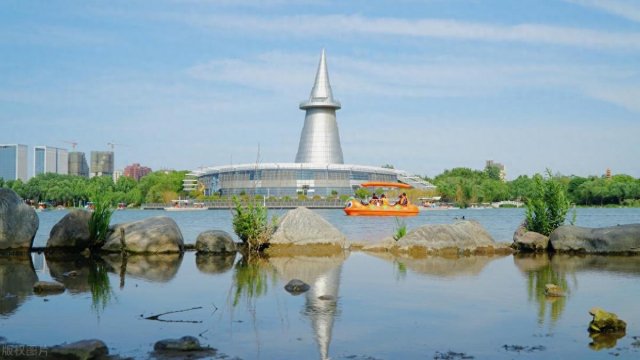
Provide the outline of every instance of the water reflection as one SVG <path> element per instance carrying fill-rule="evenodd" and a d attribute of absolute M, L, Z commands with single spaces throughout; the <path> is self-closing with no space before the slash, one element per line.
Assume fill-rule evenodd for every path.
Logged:
<path fill-rule="evenodd" d="M 247 258 L 243 256 L 236 265 L 233 277 L 232 302 L 233 307 L 237 306 L 241 299 L 244 298 L 250 310 L 254 308 L 254 300 L 266 294 L 268 287 L 268 274 L 273 275 L 273 271 L 270 269 L 266 260 L 259 257 L 251 258 Z"/>
<path fill-rule="evenodd" d="M 407 270 L 413 271 L 414 273 L 439 277 L 477 276 L 491 261 L 505 257 L 501 255 L 486 255 L 464 256 L 431 256 L 427 257 L 421 256 L 415 257 L 408 254 L 399 254 L 371 252 L 370 255 L 394 263 L 396 266 L 399 277 L 403 277 Z"/>
<path fill-rule="evenodd" d="M 310 290 L 305 293 L 305 305 L 302 313 L 310 319 L 320 354 L 321 359 L 329 359 L 329 347 L 331 342 L 333 325 L 335 317 L 339 315 L 338 299 L 342 265 L 348 255 L 344 253 L 328 257 L 311 257 L 307 256 L 285 257 L 273 257 L 268 260 L 276 271 L 283 284 L 293 279 L 299 279 L 310 285 Z"/>
<path fill-rule="evenodd" d="M 226 254 L 204 254 L 196 253 L 196 265 L 199 271 L 203 273 L 210 274 L 221 274 L 226 272 L 232 269 L 236 258 L 236 253 Z"/>
<path fill-rule="evenodd" d="M 167 282 L 173 279 L 177 273 L 183 258 L 182 254 L 177 253 L 175 254 L 137 254 L 133 255 L 121 254 L 108 254 L 100 256 L 109 267 L 109 271 L 114 272 L 120 275 L 120 286 L 122 289 L 125 285 L 126 276 L 129 276 L 153 282 Z"/>
<path fill-rule="evenodd" d="M 552 325 L 556 323 L 560 318 L 566 306 L 567 297 L 570 293 L 570 289 L 566 277 L 566 272 L 561 270 L 559 271 L 552 266 L 549 254 L 544 253 L 540 254 L 518 254 L 514 255 L 514 262 L 517 268 L 527 276 L 527 288 L 529 300 L 535 300 L 538 305 L 538 323 L 544 324 L 548 312 Z M 545 295 L 545 284 L 556 284 L 565 291 L 566 297 L 549 297 Z"/>
<path fill-rule="evenodd" d="M 12 255 L 6 256 L 0 256 L 0 316 L 11 316 L 33 292 L 33 286 L 38 279 L 32 263 L 31 256 L 27 254 L 23 256 Z"/>
<path fill-rule="evenodd" d="M 596 351 L 600 351 L 600 350 L 613 348 L 617 346 L 617 341 L 625 336 L 625 332 L 616 332 L 612 333 L 594 333 L 588 334 L 592 341 L 589 344 L 589 348 Z"/>

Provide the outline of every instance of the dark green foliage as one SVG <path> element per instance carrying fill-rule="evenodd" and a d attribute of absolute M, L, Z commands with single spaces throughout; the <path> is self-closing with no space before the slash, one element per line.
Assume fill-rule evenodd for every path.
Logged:
<path fill-rule="evenodd" d="M 91 215 L 89 222 L 89 230 L 92 248 L 100 248 L 104 243 L 108 234 L 109 230 L 110 221 L 113 210 L 111 209 L 109 201 L 103 196 L 97 196 L 93 201 L 95 208 Z"/>
<path fill-rule="evenodd" d="M 537 232 L 544 235 L 549 236 L 552 231 L 564 224 L 569 207 L 569 202 L 567 199 L 566 190 L 561 182 L 552 177 L 549 171 L 547 180 L 537 173 L 533 178 L 534 185 L 532 194 L 528 197 L 525 204 L 526 210 L 527 230 Z"/>
<path fill-rule="evenodd" d="M 370 194 L 370 192 L 365 188 L 361 187 L 355 190 L 355 197 L 361 199 L 366 199 Z"/>
<path fill-rule="evenodd" d="M 509 199 L 509 189 L 508 185 L 499 179 L 499 171 L 498 174 L 498 179 L 491 178 L 489 171 L 481 171 L 464 168 L 455 168 L 450 170 L 446 170 L 441 174 L 435 177 L 433 181 L 438 188 L 439 194 L 443 196 L 443 200 L 449 202 L 454 202 L 459 206 L 464 208 L 474 203 L 487 203 Z"/>
<path fill-rule="evenodd" d="M 236 196 L 233 199 L 234 204 L 233 225 L 234 231 L 243 242 L 248 245 L 249 251 L 259 251 L 263 245 L 267 243 L 272 232 L 273 227 L 268 223 L 267 210 L 260 202 L 255 201 L 251 201 L 244 203 L 240 201 Z"/>

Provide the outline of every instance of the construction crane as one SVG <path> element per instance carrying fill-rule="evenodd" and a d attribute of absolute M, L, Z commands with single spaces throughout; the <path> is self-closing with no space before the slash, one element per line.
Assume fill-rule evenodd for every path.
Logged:
<path fill-rule="evenodd" d="M 78 142 L 74 141 L 66 141 L 66 140 L 62 142 L 70 144 L 72 145 L 72 151 L 75 151 L 76 147 L 78 144 Z"/>
<path fill-rule="evenodd" d="M 111 151 L 114 151 L 116 145 L 124 145 L 122 144 L 117 143 L 109 142 L 106 144 L 111 147 Z"/>

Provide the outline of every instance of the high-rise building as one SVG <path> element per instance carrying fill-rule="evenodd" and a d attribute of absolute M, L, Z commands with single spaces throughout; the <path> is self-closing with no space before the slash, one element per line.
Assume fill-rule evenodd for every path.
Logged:
<path fill-rule="evenodd" d="M 341 108 L 341 104 L 333 98 L 326 62 L 325 52 L 323 48 L 314 83 L 308 101 L 302 102 L 299 107 L 306 112 L 304 124 L 301 134 L 298 151 L 294 162 L 298 163 L 337 164 L 344 164 L 335 111 Z"/>
<path fill-rule="evenodd" d="M 73 151 L 69 153 L 68 166 L 69 175 L 73 175 L 77 176 L 88 177 L 89 175 L 89 169 L 86 157 L 84 152 L 79 152 Z"/>
<path fill-rule="evenodd" d="M 148 167 L 144 166 L 142 166 L 138 163 L 134 163 L 125 167 L 124 172 L 124 176 L 130 177 L 137 181 L 139 181 L 141 177 L 145 176 L 152 172 L 152 169 Z"/>
<path fill-rule="evenodd" d="M 53 173 L 67 175 L 68 173 L 68 150 L 49 146 L 34 146 L 34 176 L 45 173 Z"/>
<path fill-rule="evenodd" d="M 91 154 L 90 177 L 99 176 L 106 176 L 113 177 L 114 171 L 114 153 L 111 151 L 92 151 Z"/>
<path fill-rule="evenodd" d="M 28 180 L 27 163 L 28 149 L 26 145 L 16 144 L 0 144 L 0 178 L 2 178 L 6 181 L 19 179 L 25 182 Z"/>

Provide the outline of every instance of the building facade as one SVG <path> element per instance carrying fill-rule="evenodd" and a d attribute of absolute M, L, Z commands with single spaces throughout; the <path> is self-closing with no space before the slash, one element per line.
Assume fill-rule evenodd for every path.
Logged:
<path fill-rule="evenodd" d="M 183 187 L 184 191 L 203 190 L 206 195 L 220 194 L 224 196 L 246 194 L 281 197 L 302 194 L 309 196 L 351 195 L 363 182 L 373 181 L 394 182 L 402 181 L 421 188 L 434 188 L 433 185 L 407 175 L 404 171 L 380 167 L 344 164 L 335 111 L 341 108 L 341 104 L 333 98 L 332 90 L 330 86 L 325 53 L 323 49 L 309 100 L 300 104 L 300 109 L 305 110 L 305 122 L 302 130 L 297 154 L 294 163 L 272 163 L 233 165 L 202 168 L 187 175 Z"/>
<path fill-rule="evenodd" d="M 132 178 L 137 181 L 139 181 L 141 177 L 145 176 L 152 172 L 152 169 L 148 167 L 144 166 L 142 166 L 138 163 L 134 163 L 125 167 L 124 172 L 124 176 L 126 176 Z"/>
<path fill-rule="evenodd" d="M 91 154 L 90 177 L 99 176 L 106 176 L 113 177 L 114 173 L 114 153 L 111 151 L 92 151 Z"/>
<path fill-rule="evenodd" d="M 20 179 L 25 183 L 28 179 L 27 163 L 28 151 L 27 145 L 17 144 L 0 144 L 0 178 L 2 178 L 6 181 L 11 180 L 16 180 Z"/>
<path fill-rule="evenodd" d="M 67 175 L 68 173 L 68 165 L 69 161 L 68 154 L 68 150 L 49 146 L 34 146 L 34 176 L 46 173 L 53 173 Z"/>
<path fill-rule="evenodd" d="M 86 157 L 84 152 L 79 152 L 73 151 L 69 153 L 68 167 L 69 175 L 72 175 L 85 177 L 89 177 L 89 168 L 87 162 Z"/>

